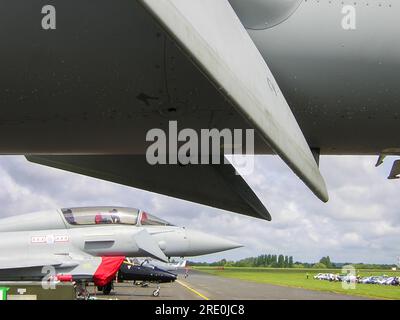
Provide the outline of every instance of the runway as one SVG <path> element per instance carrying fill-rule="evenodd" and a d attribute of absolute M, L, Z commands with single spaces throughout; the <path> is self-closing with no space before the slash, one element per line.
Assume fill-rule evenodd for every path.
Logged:
<path fill-rule="evenodd" d="M 136 286 L 131 283 L 123 283 L 115 284 L 115 290 L 108 296 L 104 296 L 100 293 L 95 295 L 100 299 L 139 300 L 245 300 L 363 300 L 368 298 L 324 292 L 257 283 L 220 277 L 197 271 L 191 270 L 187 279 L 180 274 L 177 282 L 166 284 L 162 284 L 159 298 L 151 296 L 156 286 L 153 284 L 146 288 Z M 92 292 L 93 287 L 89 289 Z"/>

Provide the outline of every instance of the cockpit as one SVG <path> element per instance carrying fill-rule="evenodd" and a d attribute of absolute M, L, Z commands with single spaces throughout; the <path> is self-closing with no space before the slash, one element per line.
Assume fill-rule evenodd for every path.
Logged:
<path fill-rule="evenodd" d="M 140 225 L 153 226 L 171 226 L 173 225 L 168 222 L 155 216 L 145 212 L 141 212 L 140 223 Z"/>
<path fill-rule="evenodd" d="M 147 213 L 138 209 L 131 208 L 109 207 L 92 207 L 88 208 L 67 208 L 61 209 L 66 222 L 72 225 L 106 225 L 110 224 L 129 225 L 158 226 L 173 226 L 170 223 L 153 215 Z"/>

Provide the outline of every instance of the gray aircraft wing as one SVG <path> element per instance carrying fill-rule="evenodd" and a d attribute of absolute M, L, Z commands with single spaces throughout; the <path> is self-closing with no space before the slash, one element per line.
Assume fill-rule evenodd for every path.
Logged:
<path fill-rule="evenodd" d="M 50 259 L 46 258 L 34 260 L 24 260 L 20 258 L 16 259 L 15 259 L 8 257 L 4 257 L 0 259 L 0 270 L 11 269 L 15 269 L 34 268 L 46 266 L 59 266 L 63 263 L 56 259 Z"/>
<path fill-rule="evenodd" d="M 172 37 L 195 64 L 207 77 L 245 120 L 266 145 L 270 146 L 322 201 L 328 201 L 328 195 L 325 184 L 313 155 L 296 120 L 271 71 L 227 0 L 138 0 Z M 146 163 L 144 155 L 130 156 L 48 156 L 27 156 L 30 161 L 143 189 L 251 216 L 271 220 L 270 214 L 243 178 L 235 174 L 235 170 L 230 164 L 220 165 L 163 165 L 151 166 Z"/>
<path fill-rule="evenodd" d="M 145 156 L 106 156 L 27 156 L 28 160 L 36 163 L 106 180 L 182 199 L 195 202 L 254 217 L 270 220 L 270 214 L 252 190 L 241 176 L 236 174 L 235 168 L 231 164 L 209 165 L 164 165 L 152 166 L 147 163 Z"/>
<path fill-rule="evenodd" d="M 28 258 L 24 258 L 23 252 L 15 250 L 12 255 L 2 256 L 0 258 L 0 270 L 13 269 L 22 269 L 37 268 L 47 266 L 51 266 L 57 268 L 73 268 L 77 267 L 81 264 L 93 258 L 92 256 L 85 254 L 81 252 L 76 252 L 70 251 L 70 254 L 58 254 L 48 253 L 44 252 L 40 254 L 35 254 Z"/>
<path fill-rule="evenodd" d="M 230 4 L 228 0 L 139 0 L 171 35 L 191 58 L 200 69 L 231 103 L 242 116 L 254 127 L 264 140 L 322 201 L 328 201 L 328 194 L 325 183 L 314 157 L 298 124 L 271 71 Z"/>

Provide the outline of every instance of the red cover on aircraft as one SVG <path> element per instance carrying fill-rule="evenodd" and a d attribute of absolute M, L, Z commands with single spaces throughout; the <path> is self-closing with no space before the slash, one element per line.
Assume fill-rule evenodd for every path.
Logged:
<path fill-rule="evenodd" d="M 96 286 L 104 286 L 110 282 L 118 271 L 123 262 L 125 258 L 124 256 L 117 256 L 115 257 L 102 257 L 102 261 L 98 268 L 93 276 L 93 279 Z"/>
<path fill-rule="evenodd" d="M 73 280 L 73 279 L 72 275 L 58 275 L 57 278 L 58 281 L 63 282 L 72 282 Z"/>

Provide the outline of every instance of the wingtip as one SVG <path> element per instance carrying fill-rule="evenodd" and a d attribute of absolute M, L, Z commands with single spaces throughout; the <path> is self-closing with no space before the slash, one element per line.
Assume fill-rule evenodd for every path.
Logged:
<path fill-rule="evenodd" d="M 269 221 L 269 222 L 272 221 L 272 217 L 268 210 L 267 209 L 257 197 L 258 203 L 259 208 L 255 209 L 256 215 L 255 213 L 254 217 L 264 220 Z"/>
<path fill-rule="evenodd" d="M 327 189 L 323 190 L 322 191 L 322 192 L 317 195 L 319 199 L 325 203 L 327 203 L 329 200 L 329 195 Z"/>
<path fill-rule="evenodd" d="M 298 175 L 300 178 L 307 186 L 321 201 L 325 202 L 325 203 L 329 201 L 329 195 L 327 187 L 324 179 L 321 173 L 320 172 L 318 167 L 316 167 L 313 175 L 312 176 L 308 176 L 300 174 Z"/>
<path fill-rule="evenodd" d="M 269 222 L 272 221 L 272 217 L 269 212 L 265 209 L 265 211 L 263 212 L 259 212 L 259 214 L 260 218 Z"/>
<path fill-rule="evenodd" d="M 329 200 L 329 195 L 325 182 L 321 176 L 322 181 L 322 185 L 319 189 L 319 192 L 317 194 L 318 198 L 325 203 L 327 203 Z"/>

